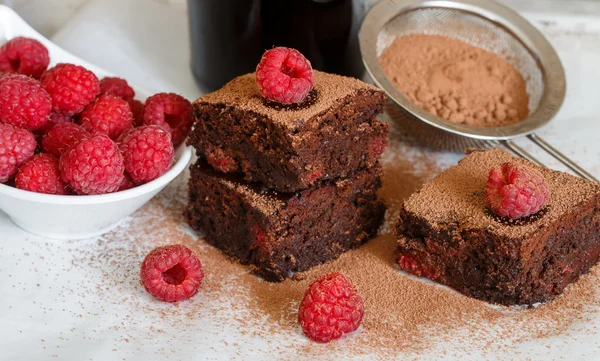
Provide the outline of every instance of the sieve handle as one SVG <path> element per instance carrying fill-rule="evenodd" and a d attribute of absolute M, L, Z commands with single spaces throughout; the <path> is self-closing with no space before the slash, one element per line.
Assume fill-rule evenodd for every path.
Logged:
<path fill-rule="evenodd" d="M 528 138 L 556 159 L 562 163 L 574 172 L 582 177 L 593 181 L 598 182 L 598 179 L 582 168 L 551 145 L 540 137 L 535 134 L 529 134 Z"/>
<path fill-rule="evenodd" d="M 544 166 L 544 164 L 542 163 L 522 148 L 510 140 L 501 140 L 501 143 L 517 155 L 523 158 L 540 166 Z"/>

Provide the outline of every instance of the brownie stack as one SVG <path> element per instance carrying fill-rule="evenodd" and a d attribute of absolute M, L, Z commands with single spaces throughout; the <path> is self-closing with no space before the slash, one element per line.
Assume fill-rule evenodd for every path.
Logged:
<path fill-rule="evenodd" d="M 189 187 L 189 203 L 184 214 L 191 227 L 203 233 L 205 240 L 245 264 L 250 264 L 254 271 L 270 281 L 278 281 L 332 259 L 372 238 L 382 223 L 385 207 L 376 194 L 381 185 L 381 168 L 377 160 L 386 147 L 389 125 L 375 118 L 383 111 L 384 95 L 378 88 L 355 79 L 314 71 L 314 88 L 301 104 L 285 105 L 265 100 L 259 93 L 253 73 L 238 77 L 219 90 L 199 98 L 193 105 L 195 124 L 188 143 L 196 148 L 199 159 L 191 168 Z"/>

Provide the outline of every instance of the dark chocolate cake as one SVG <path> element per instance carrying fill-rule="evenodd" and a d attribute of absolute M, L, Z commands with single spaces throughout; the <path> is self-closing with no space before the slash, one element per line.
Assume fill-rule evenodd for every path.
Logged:
<path fill-rule="evenodd" d="M 540 167 L 498 149 L 483 151 L 475 151 L 425 185 L 405 202 L 397 225 L 399 262 L 415 274 L 425 276 L 475 298 L 502 304 L 531 304 L 550 300 L 599 261 L 600 253 L 600 185 L 568 174 Z M 490 168 L 505 162 L 515 162 L 533 167 L 542 172 L 550 189 L 550 198 L 546 207 L 536 214 L 520 220 L 508 220 L 494 215 L 485 208 L 484 190 Z"/>
<path fill-rule="evenodd" d="M 301 191 L 292 193 L 282 193 L 267 189 L 262 185 L 245 181 L 241 175 L 218 173 L 201 160 L 192 166 L 189 184 L 189 202 L 184 215 L 193 229 L 203 232 L 205 240 L 244 264 L 251 264 L 255 272 L 272 281 L 280 281 L 296 272 L 307 270 L 311 267 L 335 258 L 345 251 L 358 246 L 374 236 L 382 222 L 385 208 L 382 202 L 377 199 L 376 191 L 380 186 L 381 167 L 377 165 L 357 173 L 349 179 L 323 182 Z"/>
<path fill-rule="evenodd" d="M 224 172 L 243 172 L 247 180 L 260 182 L 269 188 L 285 192 L 304 189 L 319 181 L 349 177 L 356 172 L 374 166 L 387 143 L 389 124 L 375 119 L 383 110 L 385 95 L 380 89 L 356 79 L 314 71 L 314 89 L 301 104 L 285 105 L 270 102 L 262 97 L 258 90 L 253 73 L 238 77 L 219 90 L 199 98 L 193 105 L 195 124 L 188 141 L 213 167 Z"/>

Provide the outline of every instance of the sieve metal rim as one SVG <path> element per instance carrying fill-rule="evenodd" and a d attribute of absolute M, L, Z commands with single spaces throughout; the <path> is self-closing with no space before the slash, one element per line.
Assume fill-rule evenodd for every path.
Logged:
<path fill-rule="evenodd" d="M 422 121 L 435 127 L 456 134 L 472 138 L 488 140 L 506 140 L 530 134 L 551 120 L 561 107 L 565 97 L 566 89 L 565 72 L 556 51 L 544 36 L 524 18 L 509 8 L 489 0 L 463 0 L 459 1 L 439 0 L 382 0 L 371 8 L 364 19 L 359 32 L 359 43 L 363 62 L 367 71 L 377 85 L 383 89 L 392 101 Z M 398 16 L 407 12 L 427 8 L 443 8 L 466 12 L 496 24 L 506 30 L 522 44 L 537 62 L 541 72 L 544 90 L 536 110 L 519 123 L 501 127 L 475 127 L 453 123 L 434 115 L 414 104 L 397 89 L 387 77 L 381 66 L 376 50 L 377 38 L 384 26 Z"/>

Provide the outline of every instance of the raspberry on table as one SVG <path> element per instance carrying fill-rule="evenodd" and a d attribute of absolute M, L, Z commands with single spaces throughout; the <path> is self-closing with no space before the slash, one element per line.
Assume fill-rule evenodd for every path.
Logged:
<path fill-rule="evenodd" d="M 19 166 L 33 155 L 37 146 L 35 136 L 29 131 L 12 126 L 14 125 L 0 123 L 0 184 L 9 181 L 17 172 Z"/>
<path fill-rule="evenodd" d="M 106 77 L 101 79 L 99 83 L 100 87 L 100 95 L 112 95 L 120 98 L 124 100 L 129 101 L 133 100 L 135 93 L 133 89 L 129 85 L 126 80 L 121 78 L 115 77 Z"/>
<path fill-rule="evenodd" d="M 48 121 L 45 125 L 40 128 L 36 129 L 36 134 L 40 135 L 44 135 L 48 133 L 54 126 L 58 124 L 69 123 L 73 123 L 73 115 L 63 112 L 52 111 L 49 116 Z"/>
<path fill-rule="evenodd" d="M 79 194 L 87 194 L 85 195 L 110 193 L 116 191 L 119 187 L 124 176 L 124 171 L 123 158 L 117 144 L 105 135 L 96 135 L 81 139 L 60 156 L 59 165 L 63 181 L 67 182 L 72 189 Z"/>
<path fill-rule="evenodd" d="M 547 203 L 550 193 L 549 189 L 541 172 L 531 167 L 514 163 L 505 163 L 500 166 L 495 167 L 490 170 L 485 190 L 485 199 L 486 205 L 491 211 L 497 215 L 516 219 L 534 214 L 541 210 Z"/>
<path fill-rule="evenodd" d="M 82 127 L 74 123 L 61 123 L 53 127 L 42 139 L 42 146 L 43 150 L 58 157 L 75 143 L 82 139 L 90 136 L 91 134 Z"/>
<path fill-rule="evenodd" d="M 62 181 L 59 169 L 59 162 L 57 158 L 51 154 L 44 153 L 35 155 L 21 165 L 15 178 L 15 184 L 17 188 L 40 193 L 63 195 L 68 194 L 67 185 Z"/>
<path fill-rule="evenodd" d="M 92 134 L 105 134 L 115 141 L 121 134 L 132 127 L 133 115 L 128 103 L 124 100 L 118 97 L 111 95 L 100 95 L 95 101 L 84 108 L 79 117 L 81 126 Z"/>
<path fill-rule="evenodd" d="M 355 331 L 361 324 L 364 312 L 363 302 L 351 280 L 339 272 L 334 272 L 321 276 L 309 286 L 300 305 L 298 313 L 298 320 L 305 334 L 311 339 L 317 342 L 325 343 L 339 338 L 343 335 Z"/>
<path fill-rule="evenodd" d="M 49 55 L 48 51 L 44 45 L 35 39 L 23 37 L 16 37 L 3 44 L 0 48 L 0 73 L 17 73 L 39 79 L 49 64 Z"/>
<path fill-rule="evenodd" d="M 191 297 L 196 294 L 201 284 L 204 277 L 204 271 L 201 262 L 193 251 L 185 246 L 177 244 L 159 247 L 150 252 L 145 258 L 141 265 L 141 270 L 140 275 L 142 284 L 146 291 L 161 301 L 170 302 L 175 302 L 182 301 Z"/>
<path fill-rule="evenodd" d="M 123 155 L 125 169 L 135 184 L 143 184 L 151 181 L 161 176 L 171 168 L 174 160 L 174 147 L 172 143 L 170 134 L 159 126 L 153 125 L 134 128 L 124 134 L 119 140 L 119 147 Z"/>
<path fill-rule="evenodd" d="M 0 77 L 0 121 L 28 130 L 35 130 L 45 125 L 48 121 L 52 107 L 50 97 L 47 91 L 41 86 L 40 82 L 25 75 L 13 74 Z"/>
<path fill-rule="evenodd" d="M 313 88 L 313 71 L 310 62 L 298 51 L 294 49 L 282 47 L 278 47 L 267 51 L 263 55 L 261 60 L 256 69 L 256 81 L 262 95 L 267 99 L 284 104 L 300 103 Z"/>
<path fill-rule="evenodd" d="M 143 121 L 144 103 L 138 100 L 133 99 L 128 101 L 131 110 L 133 115 L 133 126 L 136 127 L 143 125 Z"/>
<path fill-rule="evenodd" d="M 41 82 L 50 95 L 52 102 L 53 109 L 65 111 L 74 114 L 80 113 L 86 105 L 93 101 L 100 92 L 99 81 L 95 74 L 81 66 L 64 63 L 60 63 L 46 71 L 41 78 Z"/>
<path fill-rule="evenodd" d="M 145 125 L 158 125 L 162 127 L 171 134 L 174 145 L 177 146 L 183 142 L 192 128 L 191 103 L 186 99 L 174 93 L 160 93 L 152 96 L 147 99 L 144 105 L 143 121 Z"/>

